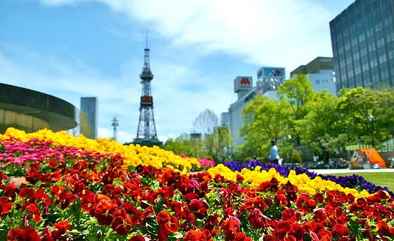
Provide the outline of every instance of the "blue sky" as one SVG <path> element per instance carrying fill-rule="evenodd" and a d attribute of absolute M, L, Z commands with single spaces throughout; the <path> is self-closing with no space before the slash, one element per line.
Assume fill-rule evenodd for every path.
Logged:
<path fill-rule="evenodd" d="M 191 131 L 193 119 L 207 107 L 219 114 L 227 109 L 235 99 L 232 83 L 236 75 L 252 75 L 255 79 L 257 69 L 261 66 L 284 66 L 288 72 L 318 56 L 332 56 L 329 29 L 329 21 L 350 4 L 351 0 L 151 0 L 0 0 L 0 82 L 26 87 L 61 97 L 79 107 L 79 97 L 84 96 L 97 96 L 99 100 L 99 136 L 111 136 L 111 119 L 116 115 L 120 121 L 120 141 L 130 141 L 135 137 L 137 126 L 139 98 L 141 89 L 138 76 L 142 67 L 145 31 L 149 31 L 151 51 L 151 65 L 155 78 L 152 83 L 158 134 L 163 139 Z"/>

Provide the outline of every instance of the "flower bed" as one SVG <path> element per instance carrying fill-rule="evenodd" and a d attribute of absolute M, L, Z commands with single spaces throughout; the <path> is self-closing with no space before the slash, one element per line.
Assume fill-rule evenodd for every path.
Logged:
<path fill-rule="evenodd" d="M 251 160 L 247 162 L 233 161 L 225 162 L 224 165 L 234 171 L 240 171 L 245 168 L 254 170 L 257 166 L 264 170 L 268 170 L 273 168 L 283 176 L 288 176 L 291 170 L 294 170 L 296 174 L 306 174 L 310 178 L 315 178 L 318 176 L 325 180 L 332 181 L 344 187 L 366 190 L 371 193 L 381 190 L 388 192 L 392 196 L 394 196 L 394 193 L 386 187 L 381 187 L 369 182 L 363 177 L 358 175 L 344 176 L 320 175 L 305 168 L 299 167 L 292 169 L 276 164 L 268 163 L 264 163 L 260 161 L 256 160 Z"/>
<path fill-rule="evenodd" d="M 131 240 L 135 241 L 150 240 L 202 240 L 314 240 L 391 240 L 394 236 L 394 199 L 383 189 L 370 190 L 360 187 L 355 189 L 324 178 L 290 170 L 286 173 L 277 168 L 268 168 L 243 169 L 238 172 L 222 165 L 194 173 L 189 171 L 201 167 L 195 159 L 186 159 L 156 148 L 146 148 L 133 146 L 125 147 L 110 141 L 97 141 L 44 131 L 29 135 L 11 129 L 6 135 L 0 136 L 0 240 Z"/>

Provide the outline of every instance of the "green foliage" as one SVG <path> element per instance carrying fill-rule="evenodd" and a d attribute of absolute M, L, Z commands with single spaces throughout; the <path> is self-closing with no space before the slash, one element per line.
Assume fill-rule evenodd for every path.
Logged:
<path fill-rule="evenodd" d="M 291 154 L 289 161 L 293 163 L 302 163 L 302 159 L 301 152 L 296 149 L 292 149 Z"/>
<path fill-rule="evenodd" d="M 379 147 L 378 144 L 394 137 L 394 90 L 375 90 L 360 88 L 342 90 L 338 97 L 326 92 L 317 92 L 313 91 L 311 82 L 303 75 L 298 75 L 294 78 L 287 81 L 277 89 L 281 100 L 274 100 L 264 96 L 258 96 L 245 107 L 244 111 L 245 125 L 241 131 L 246 143 L 239 148 L 238 156 L 242 159 L 254 158 L 265 159 L 269 151 L 271 140 L 277 140 L 281 156 L 287 161 L 298 161 L 305 156 L 303 152 L 306 148 L 325 161 L 334 156 L 347 156 L 346 146 L 359 144 Z"/>
<path fill-rule="evenodd" d="M 264 96 L 258 96 L 244 108 L 244 116 L 252 116 L 253 121 L 247 123 L 241 131 L 241 133 L 245 138 L 245 143 L 242 147 L 242 152 L 251 158 L 264 158 L 269 147 L 268 143 L 272 140 L 278 140 L 286 137 L 290 127 L 291 111 L 290 104 L 284 100 L 276 101 Z"/>
<path fill-rule="evenodd" d="M 338 112 L 342 114 L 342 118 L 343 126 L 347 128 L 348 140 L 353 144 L 362 144 L 376 146 L 376 144 L 389 139 L 394 133 L 393 129 L 394 121 L 394 113 L 393 109 L 394 99 L 394 90 L 383 90 L 383 91 L 359 88 L 343 90 L 339 97 L 339 102 L 337 108 Z"/>
<path fill-rule="evenodd" d="M 231 141 L 231 136 L 228 128 L 222 127 L 216 127 L 213 132 L 213 133 L 205 135 L 200 138 L 191 138 L 187 135 L 183 135 L 177 138 L 173 139 L 168 139 L 165 144 L 163 148 L 174 152 L 179 155 L 183 155 L 195 157 L 200 158 L 210 158 L 218 161 L 222 161 L 230 159 Z"/>

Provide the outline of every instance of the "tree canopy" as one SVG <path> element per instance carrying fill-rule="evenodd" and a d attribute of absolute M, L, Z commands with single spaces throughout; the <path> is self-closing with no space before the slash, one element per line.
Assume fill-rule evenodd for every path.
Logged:
<path fill-rule="evenodd" d="M 333 155 L 345 155 L 347 145 L 365 145 L 377 147 L 383 142 L 394 137 L 394 90 L 377 90 L 358 88 L 342 90 L 337 97 L 327 92 L 314 92 L 311 83 L 305 75 L 298 75 L 292 79 L 285 81 L 278 89 L 280 99 L 276 100 L 263 96 L 258 96 L 247 105 L 244 110 L 245 125 L 241 131 L 246 143 L 240 147 L 240 156 L 244 158 L 258 157 L 265 160 L 271 140 L 277 140 L 282 150 L 282 155 L 291 160 L 295 150 L 301 150 L 305 155 L 305 150 L 326 160 Z"/>

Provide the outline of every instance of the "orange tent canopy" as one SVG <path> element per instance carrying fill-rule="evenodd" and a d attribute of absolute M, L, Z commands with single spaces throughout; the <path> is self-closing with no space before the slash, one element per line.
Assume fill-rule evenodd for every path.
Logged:
<path fill-rule="evenodd" d="M 377 164 L 380 168 L 385 168 L 385 162 L 383 158 L 381 156 L 376 150 L 377 149 L 371 148 L 361 148 L 360 151 L 361 152 L 367 156 L 369 162 L 373 164 Z"/>

